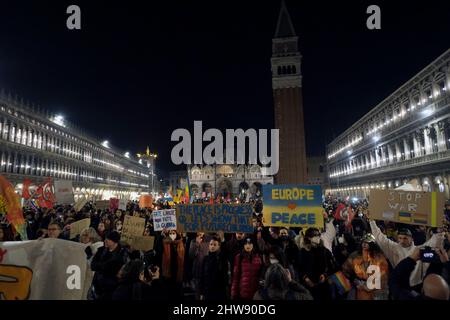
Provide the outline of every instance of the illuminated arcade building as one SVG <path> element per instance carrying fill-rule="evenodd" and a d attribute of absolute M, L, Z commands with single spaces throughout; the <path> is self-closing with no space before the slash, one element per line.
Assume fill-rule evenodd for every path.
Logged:
<path fill-rule="evenodd" d="M 194 197 L 200 197 L 204 191 L 207 197 L 210 193 L 216 196 L 219 194 L 226 197 L 228 193 L 232 196 L 241 196 L 250 193 L 249 197 L 254 197 L 258 195 L 262 196 L 262 186 L 266 184 L 274 184 L 273 177 L 266 173 L 267 168 L 256 164 L 252 165 L 243 165 L 221 164 L 213 165 L 198 166 L 196 165 L 188 166 L 188 172 L 191 191 Z"/>
<path fill-rule="evenodd" d="M 30 178 L 33 182 L 38 183 L 51 176 L 53 180 L 72 180 L 76 199 L 82 196 L 98 199 L 108 199 L 112 197 L 131 199 L 136 198 L 141 192 L 150 192 L 150 172 L 154 170 L 144 163 L 132 158 L 129 152 L 122 152 L 110 146 L 108 142 L 94 138 L 68 122 L 61 116 L 52 115 L 27 104 L 5 95 L 3 91 L 0 95 L 0 174 L 6 176 L 15 186 L 18 192 L 25 177 Z"/>
<path fill-rule="evenodd" d="M 327 165 L 331 188 L 327 191 L 340 196 L 367 196 L 370 189 L 381 189 L 394 188 L 409 182 L 416 189 L 422 191 L 443 191 L 449 199 L 450 167 L 450 50 L 449 49 L 370 111 L 327 146 Z"/>

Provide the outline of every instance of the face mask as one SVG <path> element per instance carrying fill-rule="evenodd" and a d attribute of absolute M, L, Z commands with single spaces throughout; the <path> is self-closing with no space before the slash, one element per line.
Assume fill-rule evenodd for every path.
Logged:
<path fill-rule="evenodd" d="M 344 244 L 345 242 L 345 241 L 344 237 L 338 237 L 338 243 L 340 244 Z"/>
<path fill-rule="evenodd" d="M 279 237 L 282 238 L 280 239 L 284 241 L 288 240 L 288 236 L 284 235 L 283 235 Z"/>
<path fill-rule="evenodd" d="M 279 260 L 277 259 L 270 259 L 270 264 L 274 264 L 279 263 Z"/>
<path fill-rule="evenodd" d="M 311 238 L 311 243 L 316 244 L 316 245 L 320 244 L 320 237 L 318 236 L 314 236 L 316 237 Z"/>
<path fill-rule="evenodd" d="M 177 235 L 175 234 L 170 234 L 169 237 L 174 241 L 176 239 Z"/>

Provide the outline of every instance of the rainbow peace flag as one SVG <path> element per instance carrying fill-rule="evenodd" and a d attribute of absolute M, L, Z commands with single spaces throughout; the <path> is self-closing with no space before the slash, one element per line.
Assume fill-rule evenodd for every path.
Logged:
<path fill-rule="evenodd" d="M 350 282 L 341 271 L 339 271 L 329 277 L 329 281 L 330 283 L 335 284 L 340 295 L 342 295 L 346 293 L 350 290 L 352 286 Z"/>

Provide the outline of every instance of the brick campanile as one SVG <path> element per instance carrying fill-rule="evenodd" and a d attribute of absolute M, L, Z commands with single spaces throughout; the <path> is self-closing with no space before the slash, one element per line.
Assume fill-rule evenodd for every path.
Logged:
<path fill-rule="evenodd" d="M 298 38 L 295 33 L 291 20 L 284 1 L 282 2 L 275 35 L 272 41 L 272 56 L 271 60 L 272 72 L 272 83 L 274 102 L 275 128 L 279 129 L 280 136 L 279 155 L 279 170 L 275 178 L 277 184 L 307 183 L 307 177 L 306 154 L 302 91 L 301 60 L 301 55 L 298 49 Z"/>

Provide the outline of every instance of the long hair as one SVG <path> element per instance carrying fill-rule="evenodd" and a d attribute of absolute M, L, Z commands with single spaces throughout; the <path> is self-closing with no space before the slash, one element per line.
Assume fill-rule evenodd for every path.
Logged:
<path fill-rule="evenodd" d="M 368 251 L 370 256 L 373 256 L 381 253 L 382 252 L 380 248 L 376 242 L 369 242 L 369 247 Z M 363 242 L 361 242 L 361 243 L 359 246 L 358 253 L 361 254 L 363 250 L 362 247 Z"/>
<path fill-rule="evenodd" d="M 102 241 L 102 239 L 97 232 L 93 227 L 89 227 L 84 229 L 83 229 L 80 234 L 80 242 L 81 240 L 81 236 L 85 234 L 89 237 L 91 243 Z"/>
<path fill-rule="evenodd" d="M 267 270 L 265 276 L 265 282 L 264 286 L 267 291 L 268 295 L 271 299 L 284 299 L 285 295 L 289 288 L 289 282 L 286 270 L 280 265 L 282 264 L 272 264 Z"/>
<path fill-rule="evenodd" d="M 275 257 L 283 267 L 287 268 L 288 266 L 288 264 L 286 256 L 283 250 L 278 246 L 270 246 L 268 250 L 267 255 L 270 259 L 270 256 L 271 254 L 275 256 Z"/>

